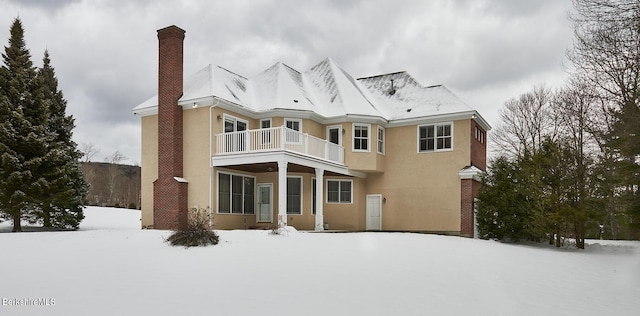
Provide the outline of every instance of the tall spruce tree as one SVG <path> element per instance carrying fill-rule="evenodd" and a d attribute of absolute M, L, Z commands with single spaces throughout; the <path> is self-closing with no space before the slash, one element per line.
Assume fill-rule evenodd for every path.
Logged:
<path fill-rule="evenodd" d="M 30 54 L 25 45 L 24 32 L 21 21 L 16 17 L 11 26 L 9 44 L 2 55 L 4 63 L 0 71 L 0 115 L 2 115 L 0 124 L 0 210 L 4 216 L 13 219 L 13 232 L 22 231 L 21 219 L 30 217 L 29 211 L 30 205 L 38 202 L 33 198 L 41 194 L 47 186 L 45 178 L 40 176 L 36 170 L 41 169 L 48 146 L 52 138 L 46 127 L 47 117 L 47 110 L 40 98 L 37 97 L 38 85 L 36 78 L 36 70 L 30 59 Z"/>
<path fill-rule="evenodd" d="M 80 222 L 84 217 L 82 211 L 87 191 L 87 185 L 81 171 L 79 160 L 83 154 L 77 149 L 77 145 L 72 139 L 72 131 L 74 127 L 74 118 L 70 115 L 66 115 L 66 101 L 58 87 L 58 82 L 47 50 L 44 52 L 43 67 L 38 71 L 37 76 L 39 88 L 38 96 L 48 110 L 47 131 L 52 137 L 40 171 L 47 184 L 47 188 L 38 199 L 39 203 L 35 205 L 34 214 L 37 220 L 42 222 L 44 227 L 53 227 L 69 229 L 77 229 Z"/>
<path fill-rule="evenodd" d="M 606 136 L 606 146 L 614 152 L 613 172 L 609 181 L 615 182 L 617 204 L 622 207 L 624 216 L 628 218 L 631 230 L 627 232 L 624 237 L 629 238 L 636 239 L 640 238 L 640 110 L 634 104 L 628 103 L 623 106 L 620 110 L 614 110 L 615 121 L 610 132 Z"/>

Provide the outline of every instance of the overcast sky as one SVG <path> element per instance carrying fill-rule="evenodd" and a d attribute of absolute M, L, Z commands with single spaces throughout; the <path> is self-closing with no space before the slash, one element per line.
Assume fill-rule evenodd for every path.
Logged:
<path fill-rule="evenodd" d="M 572 46 L 572 29 L 567 17 L 571 7 L 571 0 L 433 0 L 398 1 L 376 0 L 351 1 L 343 0 L 292 1 L 122 0 L 0 0 L 0 41 L 3 47 L 8 45 L 10 24 L 17 15 L 23 22 L 26 43 L 35 64 L 40 67 L 44 50 L 48 49 L 62 90 L 68 102 L 67 112 L 74 116 L 76 124 L 74 136 L 77 143 L 91 143 L 100 151 L 92 160 L 101 161 L 118 150 L 129 159 L 125 163 L 136 164 L 140 161 L 140 121 L 130 110 L 157 93 L 157 44 L 156 30 L 171 25 L 176 25 L 186 30 L 184 63 L 186 77 L 209 64 L 218 65 L 247 77 L 252 77 L 279 61 L 303 72 L 329 56 L 356 78 L 405 70 L 424 85 L 443 84 L 483 115 L 493 127 L 499 125 L 498 111 L 508 99 L 528 91 L 535 85 L 543 83 L 552 88 L 561 86 L 566 78 L 564 71 L 566 65 L 565 52 Z"/>

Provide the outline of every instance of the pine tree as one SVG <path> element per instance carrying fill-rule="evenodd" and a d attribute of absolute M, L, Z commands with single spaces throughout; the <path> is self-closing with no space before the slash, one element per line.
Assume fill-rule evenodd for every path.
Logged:
<path fill-rule="evenodd" d="M 74 118 L 70 115 L 66 115 L 66 101 L 58 87 L 58 82 L 49 55 L 48 51 L 44 51 L 43 66 L 37 73 L 39 89 L 38 96 L 48 110 L 47 131 L 52 137 L 40 171 L 47 184 L 47 188 L 38 199 L 39 203 L 35 210 L 35 216 L 46 227 L 53 227 L 69 229 L 77 229 L 80 222 L 84 217 L 82 211 L 87 191 L 87 185 L 82 174 L 79 162 L 82 153 L 77 149 L 77 145 L 72 139 L 72 131 L 74 127 Z"/>
<path fill-rule="evenodd" d="M 540 219 L 538 215 L 544 212 L 543 201 L 543 194 L 538 176 L 539 170 L 533 167 L 531 155 L 525 153 L 524 157 L 516 158 L 501 156 L 491 162 L 491 166 L 484 178 L 485 184 L 480 191 L 478 198 L 477 223 L 480 237 L 514 241 L 527 240 L 536 240 L 542 238 L 547 231 L 541 227 L 547 224 L 544 217 Z"/>
<path fill-rule="evenodd" d="M 42 168 L 43 157 L 47 151 L 48 144 L 52 139 L 46 130 L 47 109 L 37 96 L 38 86 L 36 78 L 36 70 L 30 59 L 30 54 L 24 43 L 24 32 L 21 21 L 16 17 L 11 26 L 9 44 L 2 55 L 4 64 L 0 71 L 0 111 L 1 115 L 0 130 L 0 209 L 4 216 L 13 219 L 13 232 L 22 231 L 21 224 L 21 219 L 30 219 L 29 208 L 37 201 L 33 199 L 43 192 L 46 186 L 46 180 L 33 171 Z"/>
<path fill-rule="evenodd" d="M 627 238 L 640 238 L 640 145 L 640 110 L 634 104 L 628 103 L 618 110 L 614 110 L 615 121 L 610 132 L 606 136 L 606 146 L 614 152 L 616 158 L 612 165 L 613 167 L 613 175 L 611 180 L 615 183 L 618 203 L 622 206 L 624 216 L 628 217 L 630 222 L 632 231 L 628 233 Z"/>

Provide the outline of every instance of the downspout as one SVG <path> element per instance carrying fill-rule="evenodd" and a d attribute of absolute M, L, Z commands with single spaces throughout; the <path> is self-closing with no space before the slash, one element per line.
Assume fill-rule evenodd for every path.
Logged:
<path fill-rule="evenodd" d="M 213 116 L 212 114 L 213 108 L 220 104 L 216 99 L 216 103 L 211 105 L 209 109 L 209 158 L 208 156 L 210 166 L 209 169 L 209 191 L 209 225 L 211 228 L 213 224 L 212 220 L 213 218 L 212 209 L 213 209 L 212 202 L 212 192 L 213 170 L 212 160 L 213 150 L 212 144 L 213 136 Z"/>

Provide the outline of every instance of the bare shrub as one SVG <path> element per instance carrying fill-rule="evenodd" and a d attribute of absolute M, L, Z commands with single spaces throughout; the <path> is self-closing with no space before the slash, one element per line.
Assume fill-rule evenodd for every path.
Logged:
<path fill-rule="evenodd" d="M 191 209 L 186 227 L 180 229 L 176 231 L 165 240 L 172 246 L 197 247 L 201 246 L 216 245 L 219 241 L 219 237 L 217 233 L 211 229 L 210 218 L 208 209 L 198 208 Z"/>

